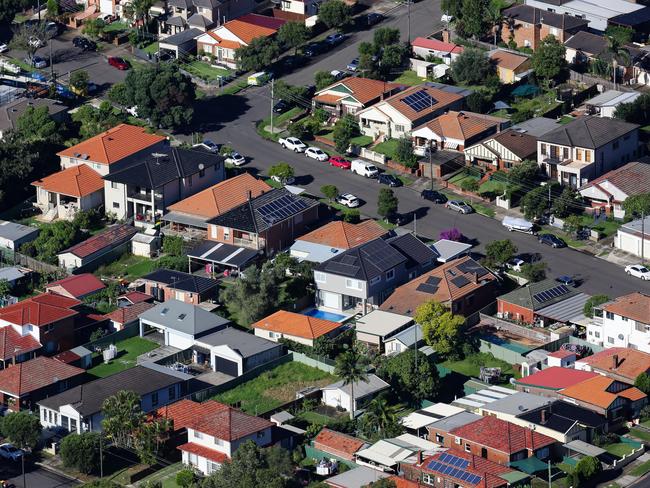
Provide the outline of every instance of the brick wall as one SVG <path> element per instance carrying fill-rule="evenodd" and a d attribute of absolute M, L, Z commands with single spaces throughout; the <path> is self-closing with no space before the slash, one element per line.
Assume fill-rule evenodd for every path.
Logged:
<path fill-rule="evenodd" d="M 520 306 L 513 304 L 497 299 L 497 309 L 499 313 L 503 314 L 510 313 L 512 320 L 520 320 L 530 324 L 534 323 L 534 312 L 530 309 Z"/>

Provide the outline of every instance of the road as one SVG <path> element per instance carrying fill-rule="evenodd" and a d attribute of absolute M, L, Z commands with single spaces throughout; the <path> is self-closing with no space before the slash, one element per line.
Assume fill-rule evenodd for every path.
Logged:
<path fill-rule="evenodd" d="M 36 468 L 26 473 L 26 486 L 23 482 L 23 478 L 19 468 L 17 474 L 15 469 L 11 474 L 15 476 L 8 481 L 17 488 L 70 488 L 80 485 L 77 482 L 41 467 L 34 467 Z"/>

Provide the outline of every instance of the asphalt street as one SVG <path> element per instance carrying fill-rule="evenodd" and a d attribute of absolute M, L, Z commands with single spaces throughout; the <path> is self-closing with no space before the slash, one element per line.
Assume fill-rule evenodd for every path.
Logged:
<path fill-rule="evenodd" d="M 18 468 L 14 469 L 12 473 L 13 477 L 8 480 L 10 484 L 14 484 L 16 488 L 69 488 L 80 485 L 79 483 L 66 477 L 60 475 L 54 472 L 41 467 L 36 467 L 25 474 L 25 483 L 23 483 L 23 478 Z"/>

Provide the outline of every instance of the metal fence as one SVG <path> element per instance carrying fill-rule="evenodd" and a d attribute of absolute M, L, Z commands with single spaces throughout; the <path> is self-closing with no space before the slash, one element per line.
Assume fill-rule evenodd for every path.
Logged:
<path fill-rule="evenodd" d="M 334 375 L 335 365 L 335 361 L 330 360 L 326 358 L 315 359 L 304 354 L 299 352 L 289 351 L 293 356 L 293 360 L 307 365 L 329 373 Z"/>

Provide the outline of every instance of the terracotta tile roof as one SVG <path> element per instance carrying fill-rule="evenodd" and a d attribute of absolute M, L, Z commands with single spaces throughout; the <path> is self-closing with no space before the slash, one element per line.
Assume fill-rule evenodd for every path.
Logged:
<path fill-rule="evenodd" d="M 117 126 L 58 153 L 59 156 L 74 158 L 80 158 L 85 154 L 88 161 L 109 165 L 165 140 L 165 137 L 147 133 L 145 128 L 125 124 L 121 124 Z"/>
<path fill-rule="evenodd" d="M 633 383 L 639 374 L 650 371 L 650 354 L 638 350 L 627 348 L 609 348 L 588 357 L 580 359 L 580 362 L 588 364 L 592 369 L 626 378 Z M 614 366 L 613 359 L 614 355 L 618 356 L 616 366 Z"/>
<path fill-rule="evenodd" d="M 471 485 L 465 480 L 463 480 L 463 486 L 474 486 L 482 488 L 486 488 L 501 487 L 505 485 L 505 480 L 499 476 L 516 470 L 481 457 L 473 455 L 462 450 L 451 448 L 445 453 L 459 458 L 464 459 L 470 463 L 462 470 L 480 477 L 481 479 L 478 484 Z M 440 473 L 430 469 L 428 467 L 432 461 L 436 461 L 446 466 L 450 465 L 441 461 L 441 457 L 446 454 L 443 452 L 425 458 L 422 463 L 423 471 L 430 473 Z"/>
<path fill-rule="evenodd" d="M 0 360 L 4 361 L 13 358 L 14 356 L 26 353 L 40 349 L 42 346 L 33 336 L 29 335 L 22 336 L 10 326 L 6 326 L 1 328 L 0 329 Z"/>
<path fill-rule="evenodd" d="M 77 275 L 72 275 L 60 280 L 52 282 L 46 285 L 46 290 L 55 287 L 60 287 L 62 288 L 75 298 L 79 298 L 106 288 L 104 284 L 101 280 L 90 273 L 84 273 Z"/>
<path fill-rule="evenodd" d="M 311 242 L 339 249 L 350 249 L 371 241 L 377 238 L 385 236 L 388 232 L 374 220 L 367 220 L 356 224 L 340 221 L 333 221 L 300 237 L 296 240 Z"/>
<path fill-rule="evenodd" d="M 606 311 L 646 324 L 650 324 L 650 296 L 639 292 L 635 292 L 630 294 L 619 297 L 612 302 L 604 305 L 602 308 Z"/>
<path fill-rule="evenodd" d="M 114 311 L 104 315 L 103 318 L 108 319 L 120 324 L 127 324 L 133 322 L 138 319 L 139 315 L 155 306 L 153 303 L 147 302 L 139 302 L 129 306 L 119 308 Z"/>
<path fill-rule="evenodd" d="M 349 89 L 352 93 L 350 95 L 364 105 L 369 102 L 381 96 L 392 92 L 404 86 L 404 85 L 366 78 L 356 77 L 349 77 L 338 82 L 323 90 L 323 92 L 338 85 L 342 85 Z"/>
<path fill-rule="evenodd" d="M 9 367 L 0 371 L 0 391 L 17 397 L 51 385 L 57 382 L 79 375 L 84 374 L 85 370 L 75 367 L 45 356 L 38 357 Z"/>
<path fill-rule="evenodd" d="M 101 176 L 94 170 L 85 164 L 80 164 L 55 173 L 36 181 L 32 182 L 33 186 L 40 187 L 50 192 L 56 193 L 68 196 L 83 197 L 99 191 L 103 191 L 104 186 L 104 182 Z"/>
<path fill-rule="evenodd" d="M 650 166 L 649 161 L 639 161 L 628 163 L 621 167 L 608 172 L 584 185 L 580 190 L 595 186 L 605 186 L 611 189 L 613 187 L 619 189 L 628 196 L 650 192 Z M 602 191 L 607 191 L 604 187 Z"/>
<path fill-rule="evenodd" d="M 215 32 L 213 31 L 209 31 L 205 33 L 215 41 L 220 46 L 224 48 L 234 50 L 244 46 L 245 45 L 237 41 L 227 40 L 229 39 L 224 39 Z M 212 43 L 205 41 L 202 35 L 197 40 L 198 44 L 203 44 L 212 45 Z"/>
<path fill-rule="evenodd" d="M 189 442 L 190 443 L 183 444 L 177 447 L 179 450 L 191 453 L 217 463 L 221 464 L 229 460 L 229 457 L 223 453 L 198 444 Z"/>
<path fill-rule="evenodd" d="M 426 49 L 438 51 L 448 53 L 454 54 L 458 54 L 462 53 L 464 49 L 462 46 L 451 43 L 447 43 L 436 39 L 430 39 L 421 37 L 417 37 L 410 43 L 414 47 L 420 47 Z"/>
<path fill-rule="evenodd" d="M 64 363 L 69 364 L 80 359 L 80 357 L 78 354 L 74 353 L 70 350 L 66 351 L 64 351 L 52 357 L 56 360 Z"/>
<path fill-rule="evenodd" d="M 521 133 L 511 129 L 502 132 L 492 138 L 494 140 L 512 152 L 521 159 L 528 159 L 537 153 L 537 138 L 534 137 L 528 134 Z"/>
<path fill-rule="evenodd" d="M 323 447 L 331 449 L 325 452 L 335 455 L 339 455 L 336 453 L 343 453 L 350 457 L 365 445 L 365 442 L 352 436 L 331 430 L 327 428 L 323 428 L 314 439 L 313 442 L 319 444 L 318 449 L 323 450 Z"/>
<path fill-rule="evenodd" d="M 411 121 L 419 119 L 432 112 L 437 112 L 462 99 L 461 95 L 422 85 L 423 86 L 414 86 L 400 92 L 385 100 L 385 102 L 394 108 Z M 418 112 L 404 102 L 405 98 L 417 92 L 426 92 L 434 101 L 434 103 Z"/>
<path fill-rule="evenodd" d="M 284 20 L 251 13 L 242 16 L 234 20 L 226 22 L 221 28 L 226 29 L 246 44 L 250 44 L 253 39 L 260 37 L 266 37 L 275 34 L 280 27 L 287 21 Z M 218 36 L 219 27 L 214 31 Z"/>
<path fill-rule="evenodd" d="M 124 299 L 128 300 L 132 304 L 137 304 L 143 302 L 148 302 L 153 301 L 153 297 L 149 294 L 138 291 L 132 291 L 118 297 L 118 299 Z"/>
<path fill-rule="evenodd" d="M 103 249 L 115 247 L 123 243 L 132 237 L 138 231 L 134 227 L 126 224 L 120 224 L 108 228 L 100 233 L 93 236 L 88 239 L 65 250 L 60 252 L 59 254 L 71 253 L 77 257 L 84 258 Z"/>
<path fill-rule="evenodd" d="M 337 104 L 341 100 L 347 96 L 343 94 L 331 94 L 323 93 L 314 97 L 315 100 L 319 102 L 332 105 Z"/>
<path fill-rule="evenodd" d="M 517 54 L 501 50 L 495 50 L 490 55 L 490 59 L 499 67 L 503 69 L 510 70 L 515 70 L 521 66 L 524 63 L 530 59 L 526 56 Z"/>
<path fill-rule="evenodd" d="M 474 292 L 487 284 L 495 281 L 496 277 L 490 272 L 474 261 L 471 257 L 466 256 L 441 265 L 434 269 L 397 288 L 380 306 L 380 310 L 406 315 L 413 316 L 418 306 L 425 302 L 433 300 L 442 303 L 449 303 L 460 299 Z M 477 278 L 476 270 L 480 270 L 483 275 Z M 463 276 L 467 280 L 454 281 Z"/>
<path fill-rule="evenodd" d="M 280 310 L 252 324 L 251 328 L 266 330 L 280 333 L 287 335 L 309 339 L 315 339 L 331 332 L 341 327 L 340 323 L 334 322 L 287 311 Z"/>
<path fill-rule="evenodd" d="M 79 313 L 71 308 L 82 303 L 77 300 L 50 293 L 46 293 L 30 298 L 9 306 L 0 309 L 0 319 L 4 320 L 10 323 L 21 326 L 29 324 L 38 327 L 50 324 L 78 314 Z"/>
<path fill-rule="evenodd" d="M 573 369 L 554 366 L 525 377 L 516 380 L 516 384 L 555 390 L 560 390 L 577 384 L 594 377 L 599 376 L 597 373 Z"/>
<path fill-rule="evenodd" d="M 466 141 L 473 138 L 487 131 L 492 128 L 499 126 L 505 119 L 468 112 L 450 111 L 415 129 L 418 130 L 426 127 L 442 137 Z"/>
<path fill-rule="evenodd" d="M 273 188 L 263 181 L 254 177 L 249 173 L 242 174 L 219 183 L 196 194 L 169 206 L 168 210 L 206 218 L 213 218 L 246 202 L 250 191 L 252 198 L 255 198 L 264 193 L 269 191 Z"/>
<path fill-rule="evenodd" d="M 175 431 L 186 429 L 189 424 L 195 419 L 199 417 L 224 410 L 228 408 L 228 406 L 213 400 L 209 400 L 205 402 L 199 403 L 188 399 L 184 399 L 156 410 L 154 417 L 160 417 L 170 419 L 173 421 Z"/>
<path fill-rule="evenodd" d="M 619 396 L 626 398 L 632 401 L 640 400 L 647 396 L 634 386 L 616 393 L 611 393 L 608 391 L 613 385 L 617 388 L 625 384 L 601 375 L 596 376 L 571 386 L 560 391 L 560 395 L 607 409 Z"/>
<path fill-rule="evenodd" d="M 395 488 L 419 488 L 425 486 L 416 481 L 412 481 L 398 476 L 392 476 L 387 479 L 392 480 L 395 484 Z"/>
<path fill-rule="evenodd" d="M 555 439 L 529 429 L 497 418 L 492 416 L 486 416 L 476 421 L 454 429 L 449 433 L 460 438 L 506 453 L 511 454 L 527 449 L 534 450 L 556 443 Z"/>

